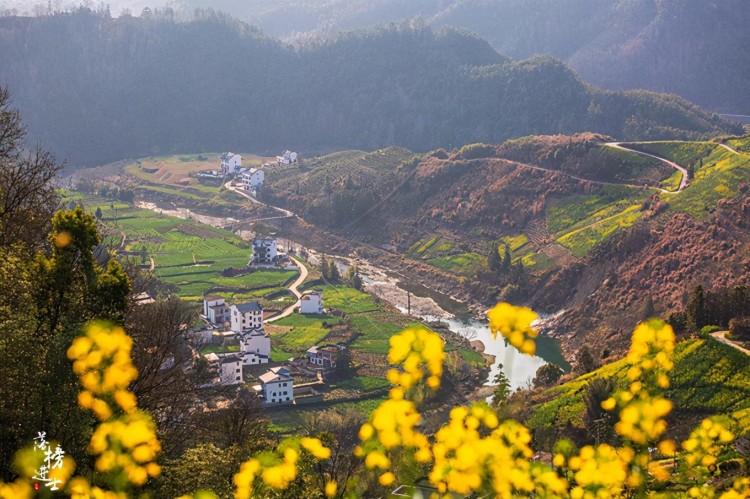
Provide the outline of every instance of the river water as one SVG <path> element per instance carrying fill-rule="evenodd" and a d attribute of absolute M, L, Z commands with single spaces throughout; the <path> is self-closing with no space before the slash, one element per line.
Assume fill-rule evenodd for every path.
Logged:
<path fill-rule="evenodd" d="M 407 313 L 407 299 L 411 306 L 411 314 L 426 322 L 440 321 L 448 326 L 451 331 L 473 341 L 480 341 L 484 346 L 484 353 L 495 357 L 484 385 L 492 385 L 496 375 L 501 369 L 509 381 L 512 390 L 530 387 L 536 372 L 540 367 L 548 362 L 553 362 L 567 369 L 568 365 L 564 360 L 557 341 L 544 335 L 537 339 L 537 356 L 531 356 L 523 354 L 505 342 L 502 337 L 494 338 L 486 320 L 481 320 L 460 313 L 454 314 L 441 307 L 434 298 L 438 298 L 441 302 L 455 302 L 445 295 L 441 297 L 435 296 L 435 290 L 430 290 L 429 296 L 414 290 L 414 285 L 407 286 L 412 293 L 409 298 L 402 286 L 407 287 L 397 278 L 389 275 L 383 270 L 368 263 L 363 266 L 360 262 L 359 267 L 366 289 L 396 307 L 403 313 Z M 458 306 L 461 311 L 460 302 Z"/>

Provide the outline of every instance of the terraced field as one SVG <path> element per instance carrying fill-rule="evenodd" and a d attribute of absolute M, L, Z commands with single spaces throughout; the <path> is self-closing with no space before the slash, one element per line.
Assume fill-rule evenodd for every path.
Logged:
<path fill-rule="evenodd" d="M 281 305 L 266 297 L 278 298 L 284 295 L 282 287 L 297 275 L 297 271 L 273 270 L 261 270 L 230 277 L 221 274 L 226 268 L 243 269 L 253 255 L 250 245 L 231 232 L 195 222 L 158 214 L 122 203 L 116 204 L 97 198 L 84 199 L 86 208 L 94 213 L 98 207 L 103 213 L 102 221 L 119 244 L 120 234 L 125 233 L 125 244 L 121 249 L 139 264 L 148 267 L 150 260 L 154 261 L 154 274 L 164 282 L 173 286 L 177 295 L 186 299 L 198 299 L 207 293 L 221 294 L 231 299 L 257 298 L 267 306 L 276 307 Z"/>
<path fill-rule="evenodd" d="M 750 435 L 750 357 L 728 346 L 711 339 L 694 339 L 677 344 L 675 350 L 675 368 L 670 375 L 671 385 L 664 395 L 674 402 L 683 417 L 691 413 L 707 416 L 713 414 L 728 414 L 734 425 L 735 434 L 739 436 Z M 531 428 L 554 427 L 561 429 L 568 427 L 583 429 L 583 415 L 585 407 L 582 399 L 586 385 L 594 379 L 614 377 L 619 387 L 627 386 L 626 373 L 629 367 L 625 359 L 604 366 L 570 382 L 547 390 L 542 396 L 546 401 L 534 406 L 532 416 L 528 423 Z"/>

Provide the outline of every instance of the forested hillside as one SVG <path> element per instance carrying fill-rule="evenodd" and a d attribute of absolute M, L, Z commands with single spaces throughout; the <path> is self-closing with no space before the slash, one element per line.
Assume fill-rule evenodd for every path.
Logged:
<path fill-rule="evenodd" d="M 624 145 L 631 150 L 619 149 L 608 137 L 586 133 L 569 136 L 536 136 L 510 140 L 500 145 L 472 144 L 450 152 L 440 149 L 418 157 L 405 150 L 392 148 L 373 152 L 347 151 L 308 160 L 303 168 L 270 169 L 262 199 L 298 212 L 307 221 L 349 239 L 384 248 L 406 257 L 401 272 L 460 299 L 488 306 L 498 299 L 529 303 L 537 310 L 551 314 L 565 310 L 554 322 L 554 331 L 567 339 L 562 343 L 570 354 L 585 343 L 593 348 L 615 351 L 626 344 L 628 329 L 639 321 L 656 314 L 665 317 L 676 312 L 675 327 L 686 322 L 682 314 L 696 285 L 712 290 L 747 286 L 749 203 L 750 162 L 746 153 L 748 138 L 726 142 L 648 142 Z M 641 152 L 672 160 L 687 171 L 687 183 L 683 182 L 682 173 L 658 158 Z M 419 274 L 411 276 L 408 262 L 419 262 Z"/>
<path fill-rule="evenodd" d="M 495 49 L 516 59 L 523 59 L 538 54 L 549 54 L 566 61 L 587 81 L 607 89 L 645 89 L 674 93 L 718 112 L 750 115 L 746 75 L 749 68 L 744 49 L 750 42 L 750 32 L 747 28 L 750 12 L 743 0 L 696 1 L 672 0 L 420 0 L 339 0 L 335 1 L 295 0 L 270 1 L 266 0 L 183 0 L 170 5 L 187 15 L 196 7 L 213 7 L 258 26 L 272 36 L 303 40 L 334 36 L 341 31 L 417 18 L 435 28 L 448 25 L 468 28 L 486 39 Z"/>
<path fill-rule="evenodd" d="M 694 138 L 708 133 L 739 132 L 738 128 L 678 98 L 642 92 L 619 93 L 600 91 L 586 84 L 561 61 L 545 57 L 511 63 L 477 36 L 454 30 L 435 31 L 414 25 L 399 25 L 342 35 L 333 41 L 296 49 L 265 36 L 258 30 L 222 15 L 203 13 L 191 22 L 177 23 L 169 14 L 111 19 L 108 15 L 83 8 L 71 13 L 35 18 L 0 18 L 0 71 L 17 107 L 28 117 L 30 134 L 76 166 L 165 153 L 216 150 L 241 150 L 274 153 L 289 147 L 308 152 L 355 148 L 370 150 L 394 144 L 418 151 L 482 141 L 495 143 L 533 133 L 571 133 L 588 129 L 628 140 L 651 138 Z"/>

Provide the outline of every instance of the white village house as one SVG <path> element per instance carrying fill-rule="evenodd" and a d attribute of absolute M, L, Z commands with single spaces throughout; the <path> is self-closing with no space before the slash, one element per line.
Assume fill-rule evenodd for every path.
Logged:
<path fill-rule="evenodd" d="M 302 314 L 323 314 L 323 304 L 322 291 L 318 290 L 307 290 L 302 295 L 300 299 L 300 307 L 299 312 Z"/>
<path fill-rule="evenodd" d="M 277 259 L 277 243 L 275 239 L 269 238 L 254 238 L 252 241 L 253 256 L 252 257 L 252 263 L 257 264 L 271 264 Z"/>
<path fill-rule="evenodd" d="M 263 312 L 261 305 L 256 301 L 252 302 L 230 305 L 231 325 L 230 329 L 236 333 L 240 333 L 247 329 L 255 329 L 262 328 Z"/>
<path fill-rule="evenodd" d="M 241 184 L 243 189 L 251 191 L 255 191 L 263 185 L 264 179 L 264 170 L 262 169 L 251 168 L 241 174 Z"/>
<path fill-rule="evenodd" d="M 232 152 L 228 152 L 221 155 L 221 173 L 223 174 L 232 173 L 238 171 L 242 168 L 242 159 L 240 154 L 230 153 Z"/>
<path fill-rule="evenodd" d="M 204 357 L 209 363 L 209 369 L 218 375 L 220 384 L 236 384 L 241 383 L 243 374 L 242 361 L 239 356 L 233 353 L 215 354 L 217 353 L 209 353 Z"/>
<path fill-rule="evenodd" d="M 271 341 L 269 336 L 265 333 L 263 327 L 254 329 L 247 329 L 242 332 L 237 334 L 240 342 L 240 356 L 244 365 L 251 365 L 268 364 L 271 350 Z"/>
<path fill-rule="evenodd" d="M 293 381 L 287 368 L 281 367 L 277 367 L 271 369 L 259 377 L 261 384 L 259 387 L 265 404 L 290 404 L 294 402 Z"/>
<path fill-rule="evenodd" d="M 287 150 L 280 156 L 276 157 L 278 164 L 289 164 L 297 162 L 297 153 Z"/>
<path fill-rule="evenodd" d="M 203 302 L 203 315 L 210 323 L 218 325 L 222 325 L 226 322 L 230 321 L 230 307 L 225 302 L 224 298 L 216 296 L 205 296 Z"/>
<path fill-rule="evenodd" d="M 340 354 L 340 348 L 332 345 L 325 345 L 320 347 L 316 346 L 310 347 L 306 352 L 309 364 L 318 367 L 326 369 L 336 369 Z"/>

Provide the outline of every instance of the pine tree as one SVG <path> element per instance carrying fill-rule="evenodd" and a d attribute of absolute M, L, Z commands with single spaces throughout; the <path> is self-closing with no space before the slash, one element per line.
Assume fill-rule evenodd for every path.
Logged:
<path fill-rule="evenodd" d="M 341 280 L 341 276 L 338 269 L 335 259 L 332 258 L 329 262 L 329 273 L 330 275 L 329 280 L 333 282 L 337 282 Z"/>
<path fill-rule="evenodd" d="M 492 242 L 490 250 L 488 256 L 488 266 L 491 272 L 495 272 L 500 271 L 502 264 L 499 254 L 499 244 Z"/>
<path fill-rule="evenodd" d="M 506 271 L 511 267 L 511 251 L 509 245 L 506 243 L 504 246 L 504 254 L 502 264 L 502 268 L 505 272 Z"/>
<path fill-rule="evenodd" d="M 351 265 L 348 269 L 344 278 L 352 287 L 358 290 L 362 290 L 362 280 L 359 274 L 357 265 Z"/>
<path fill-rule="evenodd" d="M 692 332 L 696 332 L 705 325 L 705 318 L 706 314 L 705 307 L 705 296 L 704 291 L 701 285 L 697 285 L 694 289 L 686 308 L 687 322 L 687 329 Z"/>
<path fill-rule="evenodd" d="M 97 220 L 101 220 L 101 219 L 103 215 L 102 211 L 100 207 L 97 207 L 95 214 Z"/>
<path fill-rule="evenodd" d="M 322 276 L 324 280 L 329 280 L 330 276 L 329 263 L 325 255 L 323 253 L 321 256 L 321 261 L 320 268 Z"/>

